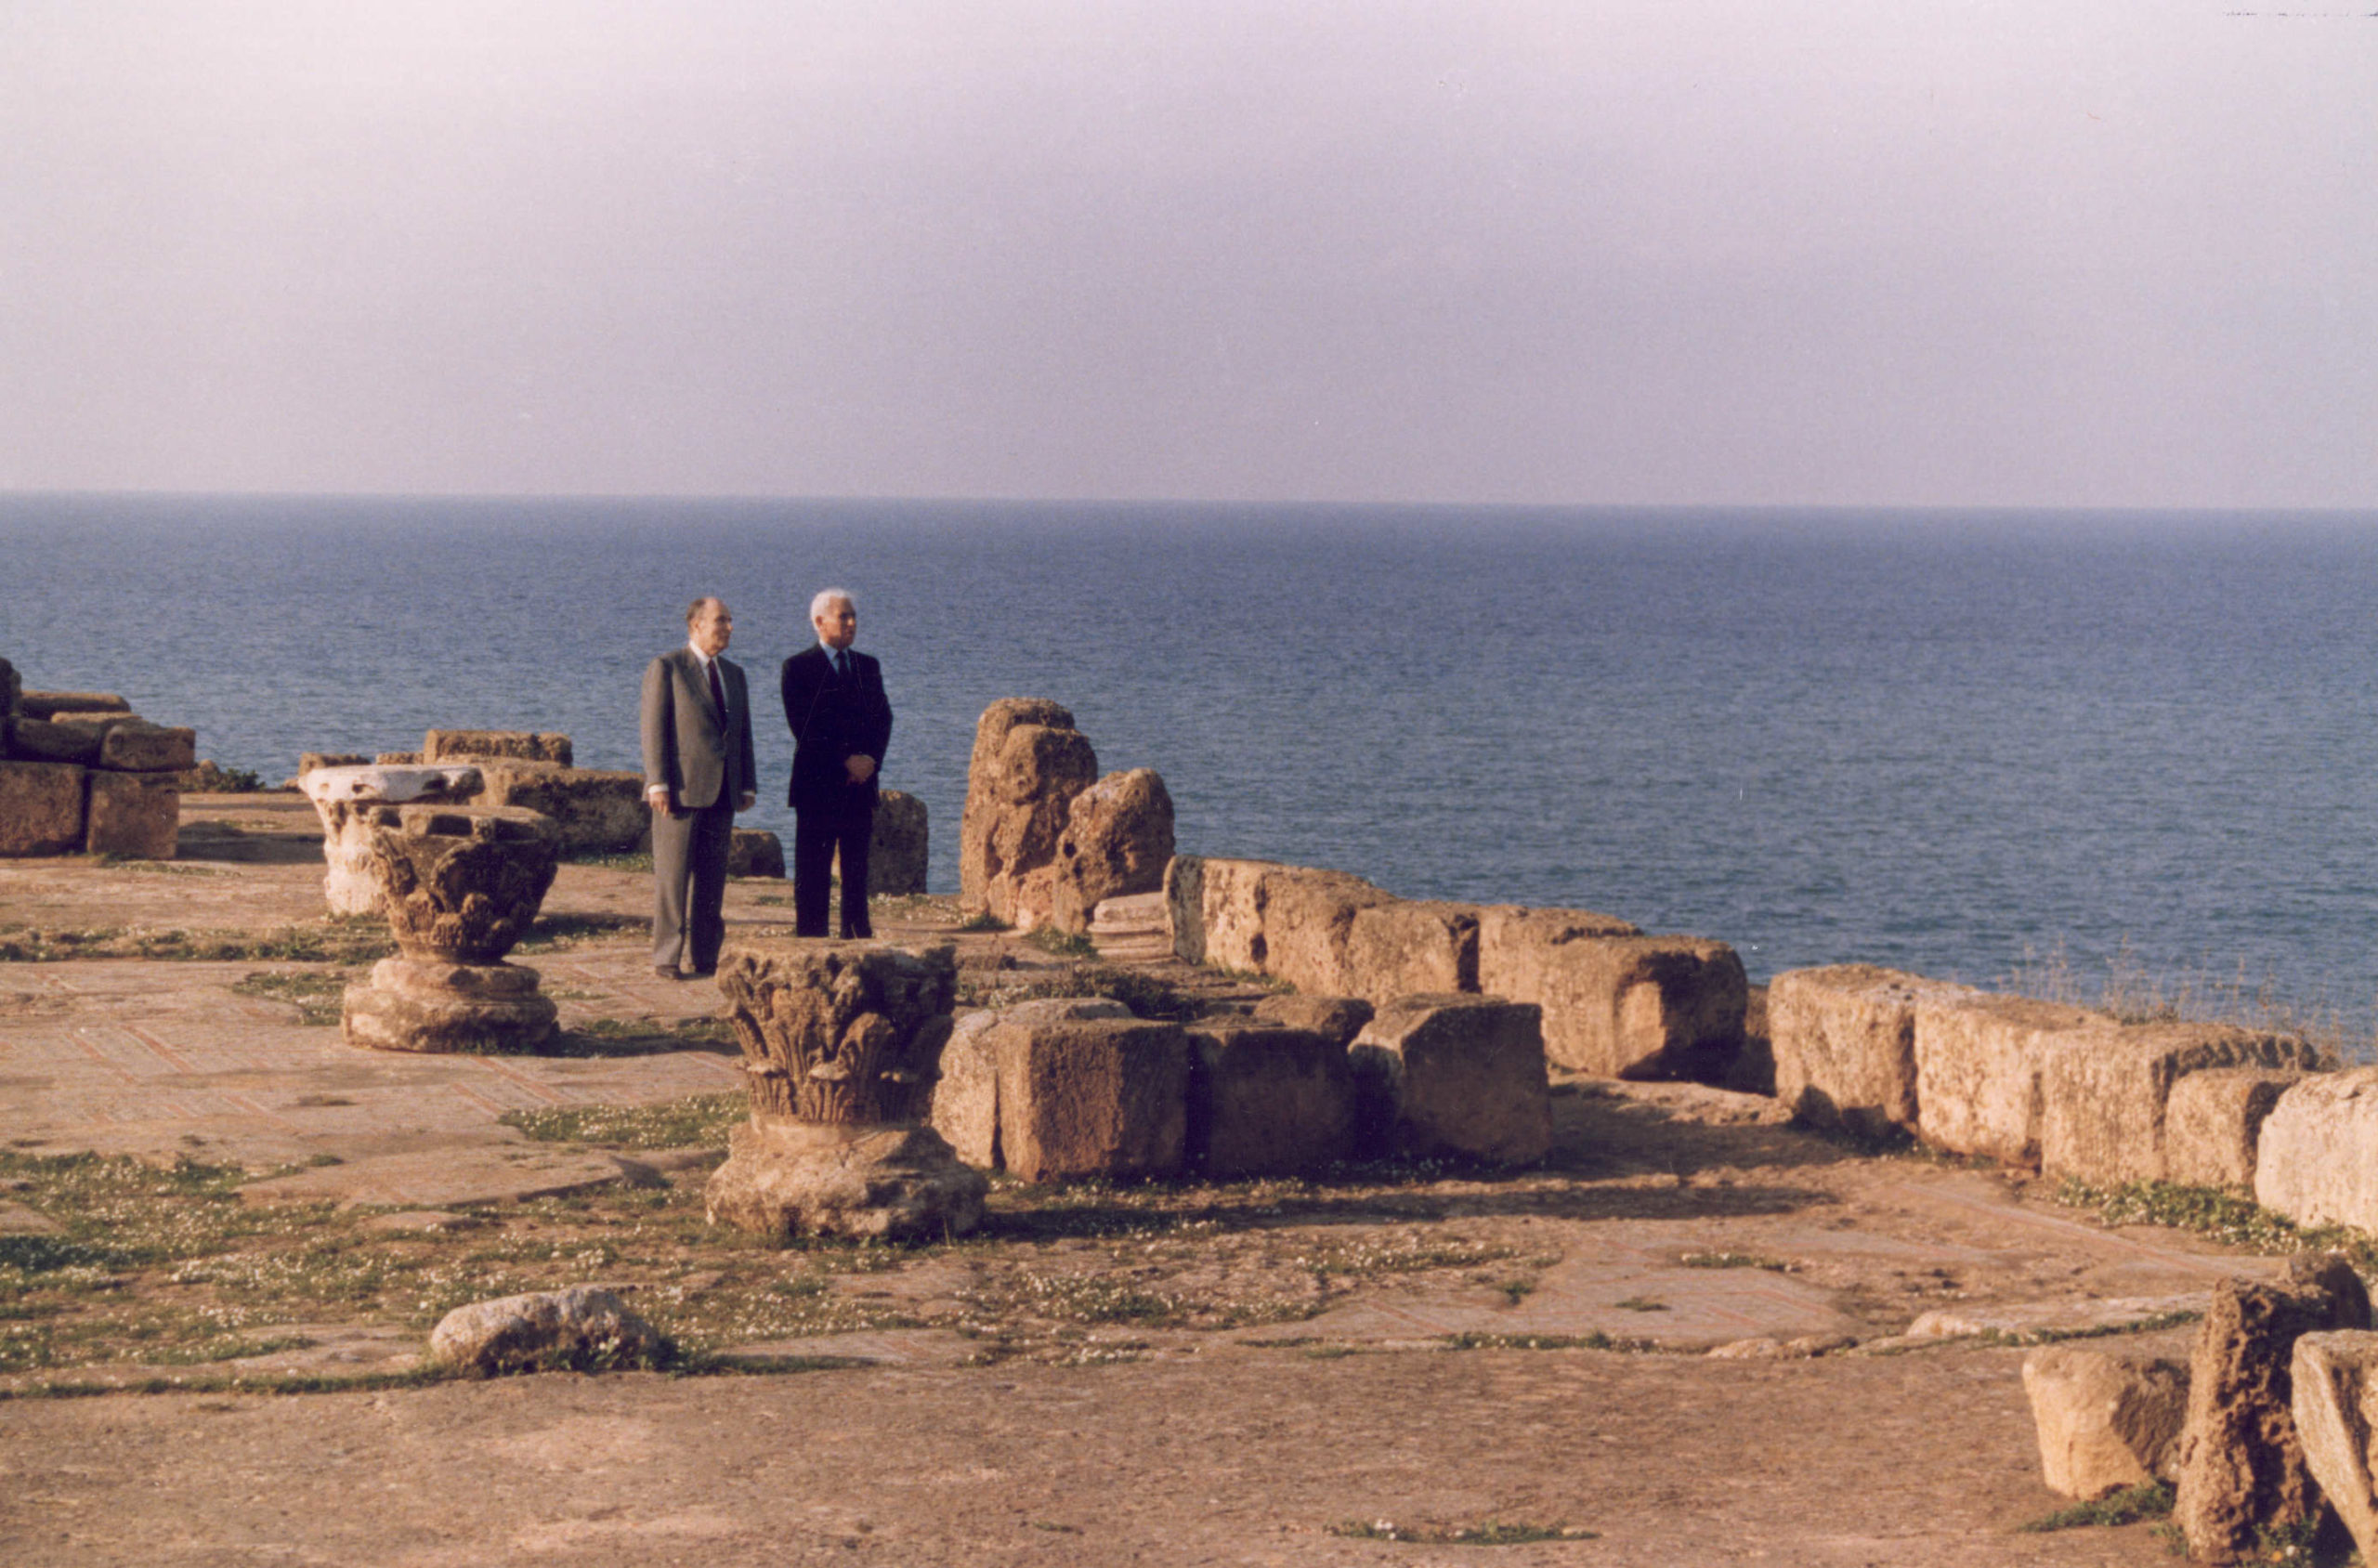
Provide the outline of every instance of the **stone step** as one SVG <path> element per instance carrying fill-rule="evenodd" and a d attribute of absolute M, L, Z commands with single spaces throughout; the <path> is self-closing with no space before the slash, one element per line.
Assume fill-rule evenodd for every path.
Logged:
<path fill-rule="evenodd" d="M 1093 935 L 1157 933 L 1169 934 L 1169 922 L 1162 892 L 1145 894 L 1112 896 L 1100 902 L 1093 910 L 1091 929 Z"/>

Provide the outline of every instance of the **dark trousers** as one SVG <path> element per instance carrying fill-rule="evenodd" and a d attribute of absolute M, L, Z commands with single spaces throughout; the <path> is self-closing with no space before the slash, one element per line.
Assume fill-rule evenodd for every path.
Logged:
<path fill-rule="evenodd" d="M 841 936 L 862 939 L 872 935 L 868 911 L 868 869 L 872 827 L 872 808 L 857 812 L 795 811 L 794 862 L 796 932 L 802 937 L 825 937 L 828 934 L 831 875 L 838 849 L 841 861 L 842 889 Z"/>
<path fill-rule="evenodd" d="M 660 968 L 675 968 L 683 955 L 696 973 L 714 970 L 724 937 L 723 901 L 727 877 L 728 853 L 735 814 L 732 795 L 711 807 L 674 815 L 654 812 L 651 817 L 656 895 L 653 925 L 653 963 Z"/>

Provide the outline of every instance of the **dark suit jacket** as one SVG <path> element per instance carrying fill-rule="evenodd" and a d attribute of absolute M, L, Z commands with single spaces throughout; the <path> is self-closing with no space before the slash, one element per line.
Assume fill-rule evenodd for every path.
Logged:
<path fill-rule="evenodd" d="M 723 803 L 733 808 L 741 793 L 755 790 L 756 769 L 746 679 L 742 669 L 721 657 L 717 662 L 728 709 L 722 716 L 713 704 L 699 658 L 687 647 L 680 647 L 655 659 L 645 673 L 640 707 L 640 730 L 644 778 L 647 786 L 666 785 L 672 791 L 672 804 L 679 809 L 702 809 Z"/>
<path fill-rule="evenodd" d="M 879 785 L 874 775 L 863 785 L 850 784 L 844 764 L 849 756 L 863 754 L 874 759 L 880 770 L 894 721 L 876 659 L 851 649 L 852 677 L 839 680 L 825 647 L 814 646 L 783 661 L 780 683 L 787 722 L 797 745 L 788 801 L 797 811 L 859 814 L 872 809 Z"/>

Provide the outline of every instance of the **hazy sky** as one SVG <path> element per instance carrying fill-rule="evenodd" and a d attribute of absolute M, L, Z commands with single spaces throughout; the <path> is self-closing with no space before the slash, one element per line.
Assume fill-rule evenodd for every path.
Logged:
<path fill-rule="evenodd" d="M 2319 0 L 2253 15 L 2256 0 L 1173 0 L 726 1 L 0 1 L 0 489 L 635 492 L 1575 503 L 2378 506 L 2378 5 Z"/>

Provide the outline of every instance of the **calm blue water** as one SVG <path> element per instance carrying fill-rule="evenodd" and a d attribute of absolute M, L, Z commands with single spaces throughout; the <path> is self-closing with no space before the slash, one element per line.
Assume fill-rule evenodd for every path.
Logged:
<path fill-rule="evenodd" d="M 2125 947 L 2149 969 L 2269 977 L 2293 998 L 2366 1014 L 2378 992 L 2371 778 L 2378 777 L 2378 516 L 1832 514 L 910 503 L 0 497 L 0 648 L 35 686 L 121 689 L 149 716 L 198 726 L 203 755 L 286 777 L 302 750 L 409 750 L 430 725 L 563 729 L 585 765 L 634 767 L 636 681 L 647 659 L 681 639 L 684 601 L 715 590 L 737 612 L 734 649 L 763 690 L 806 634 L 806 598 L 830 581 L 859 594 L 862 646 L 882 657 L 898 719 L 885 781 L 929 803 L 937 889 L 955 887 L 955 840 L 973 720 L 996 697 L 1042 695 L 1070 705 L 1107 768 L 1155 766 L 1176 798 L 1183 848 L 1340 866 L 1403 894 L 1585 907 L 1733 942 L 1757 978 L 1807 962 L 1867 960 L 1982 982 L 2059 943 L 2085 977 Z M 780 801 L 790 741 L 763 726 L 764 825 L 790 830 Z"/>

